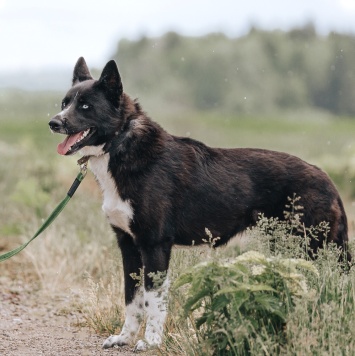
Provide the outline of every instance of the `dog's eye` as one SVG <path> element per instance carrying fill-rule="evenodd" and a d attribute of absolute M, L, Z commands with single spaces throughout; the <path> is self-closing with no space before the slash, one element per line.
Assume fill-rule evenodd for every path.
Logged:
<path fill-rule="evenodd" d="M 84 110 L 89 109 L 89 105 L 85 104 L 83 104 L 82 106 L 82 110 L 83 108 Z"/>
<path fill-rule="evenodd" d="M 65 101 L 64 100 L 61 104 L 61 108 L 64 109 L 66 105 Z"/>

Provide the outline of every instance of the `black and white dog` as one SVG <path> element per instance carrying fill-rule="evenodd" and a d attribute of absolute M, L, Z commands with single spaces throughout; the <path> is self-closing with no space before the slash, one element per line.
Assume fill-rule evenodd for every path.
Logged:
<path fill-rule="evenodd" d="M 347 221 L 342 202 L 335 187 L 327 175 L 316 167 L 288 154 L 260 149 L 227 149 L 211 148 L 195 140 L 170 135 L 144 113 L 138 103 L 123 92 L 122 84 L 116 63 L 109 60 L 98 81 L 93 79 L 83 58 L 80 58 L 75 66 L 71 88 L 62 101 L 62 111 L 48 123 L 52 131 L 67 135 L 63 143 L 58 145 L 58 154 L 71 155 L 80 150 L 81 154 L 90 157 L 90 166 L 103 192 L 103 209 L 116 235 L 123 259 L 125 286 L 126 320 L 120 334 L 109 337 L 103 344 L 104 348 L 133 343 L 144 315 L 147 319 L 144 339 L 136 343 L 136 350 L 144 350 L 148 347 L 160 345 L 162 341 L 163 327 L 167 312 L 168 277 L 164 278 L 158 286 L 153 281 L 151 273 L 167 273 L 171 251 L 173 244 L 188 245 L 203 243 L 205 227 L 209 229 L 213 236 L 220 237 L 217 244 L 225 244 L 231 237 L 256 223 L 258 212 L 268 217 L 284 218 L 284 209 L 288 198 L 295 194 L 301 197 L 300 204 L 304 207 L 302 219 L 306 227 L 317 225 L 324 221 L 329 222 L 330 231 L 327 236 L 321 234 L 311 241 L 311 249 L 315 252 L 326 242 L 332 241 L 342 249 L 344 258 L 350 262 L 351 257 L 347 250 Z M 144 286 L 138 287 L 130 274 L 140 274 L 140 269 L 144 269 Z"/>

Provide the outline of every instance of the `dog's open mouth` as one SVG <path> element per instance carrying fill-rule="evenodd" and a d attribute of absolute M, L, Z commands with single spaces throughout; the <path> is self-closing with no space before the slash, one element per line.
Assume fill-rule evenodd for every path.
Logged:
<path fill-rule="evenodd" d="M 95 131 L 94 128 L 89 128 L 89 129 L 73 134 L 67 136 L 65 140 L 57 146 L 57 152 L 62 155 L 69 155 L 74 153 L 80 149 L 81 148 L 85 146 L 89 139 Z"/>

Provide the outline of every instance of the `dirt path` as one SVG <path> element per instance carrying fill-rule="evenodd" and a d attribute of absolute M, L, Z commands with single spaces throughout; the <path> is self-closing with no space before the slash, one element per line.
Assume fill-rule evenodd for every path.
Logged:
<path fill-rule="evenodd" d="M 101 347 L 104 337 L 96 335 L 86 327 L 82 327 L 80 317 L 69 308 L 69 299 L 64 295 L 56 295 L 30 290 L 29 286 L 19 280 L 15 281 L 7 276 L 0 273 L 0 356 L 34 356 L 43 355 L 48 356 L 95 355 L 124 355 L 129 356 L 134 354 L 129 347 L 125 348 L 104 350 Z"/>

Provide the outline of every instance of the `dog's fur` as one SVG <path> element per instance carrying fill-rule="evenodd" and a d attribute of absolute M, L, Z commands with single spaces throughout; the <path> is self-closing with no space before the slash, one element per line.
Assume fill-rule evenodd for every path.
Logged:
<path fill-rule="evenodd" d="M 311 241 L 311 249 L 315 252 L 326 242 L 334 242 L 341 248 L 346 259 L 350 261 L 350 256 L 347 250 L 347 221 L 342 202 L 335 187 L 327 175 L 316 167 L 288 154 L 260 149 L 227 149 L 211 148 L 193 139 L 178 137 L 169 134 L 143 112 L 139 104 L 123 92 L 121 79 L 115 61 L 107 62 L 99 80 L 93 79 L 83 58 L 80 58 L 75 66 L 72 87 L 63 99 L 62 111 L 49 122 L 52 131 L 69 135 L 58 147 L 58 153 L 69 155 L 80 150 L 82 154 L 91 156 L 90 165 L 103 191 L 103 209 L 116 235 L 123 259 L 125 286 L 126 319 L 120 334 L 108 338 L 104 343 L 104 348 L 131 343 L 135 338 L 145 311 L 147 319 L 145 339 L 137 342 L 136 350 L 144 350 L 147 346 L 160 345 L 162 338 L 163 328 L 167 307 L 168 277 L 159 285 L 154 285 L 150 273 L 167 273 L 172 246 L 176 244 L 189 245 L 202 243 L 205 228 L 209 229 L 214 237 L 221 237 L 217 244 L 225 244 L 231 237 L 256 223 L 258 212 L 268 217 L 284 218 L 284 210 L 288 198 L 295 194 L 301 197 L 300 203 L 303 207 L 303 221 L 306 227 L 315 226 L 324 221 L 329 222 L 330 231 L 327 236 L 321 235 Z M 139 272 L 144 267 L 144 287 L 137 287 L 130 274 Z"/>

